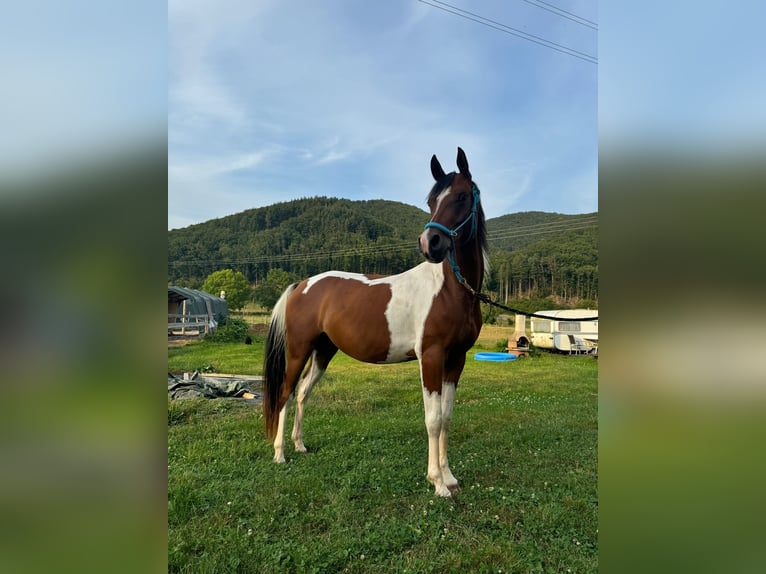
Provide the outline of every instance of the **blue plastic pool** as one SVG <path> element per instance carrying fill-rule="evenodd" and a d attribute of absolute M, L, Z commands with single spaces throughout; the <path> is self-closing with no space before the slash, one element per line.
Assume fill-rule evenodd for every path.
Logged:
<path fill-rule="evenodd" d="M 474 355 L 474 360 L 484 361 L 503 362 L 515 360 L 517 357 L 517 355 L 511 353 L 493 352 L 479 352 Z"/>

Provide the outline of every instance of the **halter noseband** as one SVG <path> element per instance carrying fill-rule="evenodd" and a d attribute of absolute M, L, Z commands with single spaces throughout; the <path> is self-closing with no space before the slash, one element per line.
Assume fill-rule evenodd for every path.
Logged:
<path fill-rule="evenodd" d="M 471 212 L 455 229 L 450 229 L 440 223 L 431 221 L 425 224 L 424 229 L 434 228 L 444 233 L 449 237 L 452 244 L 447 254 L 447 259 L 451 266 L 458 280 L 461 284 L 467 283 L 461 274 L 454 256 L 455 249 L 454 238 L 458 235 L 458 231 L 467 224 L 470 219 L 471 223 L 471 230 L 469 239 L 474 235 L 476 227 L 476 213 L 480 197 L 480 193 L 475 183 L 472 186 L 472 191 L 473 199 Z"/>

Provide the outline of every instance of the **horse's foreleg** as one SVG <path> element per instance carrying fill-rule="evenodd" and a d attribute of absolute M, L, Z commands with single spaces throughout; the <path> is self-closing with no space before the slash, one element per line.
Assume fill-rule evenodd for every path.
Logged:
<path fill-rule="evenodd" d="M 442 398 L 439 391 L 429 391 L 424 385 L 423 390 L 423 395 L 425 415 L 425 422 L 428 435 L 428 464 L 427 479 L 435 486 L 435 492 L 438 496 L 449 497 L 451 493 L 448 487 L 444 484 L 440 464 L 440 437 L 442 426 Z"/>
<path fill-rule="evenodd" d="M 435 493 L 439 496 L 450 497 L 451 493 L 449 487 L 445 484 L 440 464 L 441 455 L 440 436 L 442 432 L 443 416 L 442 408 L 443 402 L 442 396 L 444 369 L 444 358 L 442 354 L 431 351 L 423 354 L 421 358 L 421 374 L 426 428 L 428 436 L 428 464 L 427 479 L 435 486 Z"/>
<path fill-rule="evenodd" d="M 441 428 L 439 436 L 439 465 L 442 481 L 445 487 L 451 492 L 455 492 L 459 490 L 458 482 L 451 472 L 448 462 L 447 450 L 448 444 L 448 434 L 452 417 L 453 406 L 456 386 L 455 383 L 446 382 L 442 384 L 441 403 Z"/>

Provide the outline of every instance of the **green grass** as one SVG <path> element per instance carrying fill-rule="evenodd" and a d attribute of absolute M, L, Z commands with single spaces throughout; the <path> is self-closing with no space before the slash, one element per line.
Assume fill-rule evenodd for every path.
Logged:
<path fill-rule="evenodd" d="M 173 373 L 186 371 L 191 372 L 198 370 L 202 372 L 212 372 L 238 374 L 258 375 L 262 374 L 263 350 L 263 341 L 255 336 L 253 344 L 213 342 L 201 340 L 192 342 L 180 347 L 168 348 L 168 370 Z"/>
<path fill-rule="evenodd" d="M 508 363 L 473 362 L 471 353 L 458 389 L 450 439 L 450 464 L 463 489 L 451 500 L 437 498 L 426 479 L 427 447 L 417 363 L 383 366 L 361 364 L 339 353 L 310 399 L 304 424 L 304 439 L 310 452 L 303 455 L 293 452 L 288 429 L 285 466 L 272 463 L 273 447 L 265 441 L 260 408 L 231 399 L 168 402 L 168 476 L 169 572 L 596 572 L 597 568 L 597 364 L 593 358 L 541 355 Z M 169 370 L 186 370 L 209 361 L 220 371 L 259 374 L 263 345 L 257 340 L 253 345 L 197 343 L 169 350 Z"/>

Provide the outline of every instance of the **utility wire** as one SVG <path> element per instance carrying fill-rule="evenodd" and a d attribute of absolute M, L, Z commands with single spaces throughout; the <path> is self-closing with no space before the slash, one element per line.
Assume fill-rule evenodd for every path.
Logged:
<path fill-rule="evenodd" d="M 480 15 L 460 8 L 442 1 L 443 0 L 431 0 L 431 1 L 469 15 L 484 21 L 497 25 L 514 32 L 530 38 L 523 38 L 528 39 L 533 38 L 574 53 L 569 55 L 579 54 L 586 57 L 595 59 L 595 57 L 585 53 L 573 49 L 535 35 L 504 24 L 500 22 L 484 17 Z M 433 4 L 429 4 L 438 8 L 440 7 Z"/>
<path fill-rule="evenodd" d="M 236 262 L 241 263 L 257 263 L 277 260 L 287 262 L 336 257 L 369 255 L 369 254 L 402 252 L 414 249 L 413 241 L 406 241 L 379 246 L 375 245 L 361 246 L 332 250 L 276 255 L 266 255 L 242 258 L 235 260 L 201 260 L 172 262 L 171 265 L 180 264 L 211 263 Z M 591 216 L 578 220 L 568 221 L 550 222 L 528 226 L 516 227 L 512 230 L 493 232 L 488 233 L 488 241 L 493 242 L 497 240 L 522 237 L 534 235 L 572 231 L 593 227 L 596 223 L 597 217 Z"/>
<path fill-rule="evenodd" d="M 286 262 L 300 262 L 319 259 L 342 257 L 350 257 L 384 253 L 389 254 L 415 250 L 415 245 L 412 241 L 408 241 L 379 246 L 354 247 L 334 250 L 277 255 L 266 255 L 233 259 L 207 260 L 186 260 L 169 262 L 170 266 L 224 264 L 248 264 Z M 563 222 L 557 225 L 553 222 L 515 228 L 506 232 L 500 232 L 495 236 L 488 237 L 489 242 L 505 239 L 521 238 L 526 236 L 565 232 L 585 229 L 595 226 L 595 222 L 581 220 L 572 222 L 568 225 Z"/>
<path fill-rule="evenodd" d="M 502 239 L 508 239 L 526 237 L 532 235 L 536 235 L 550 233 L 561 233 L 591 228 L 595 226 L 594 224 L 585 224 L 575 227 L 571 227 L 564 229 L 555 229 L 541 230 L 523 233 L 510 233 L 505 235 L 489 238 L 488 241 L 493 242 Z"/>
<path fill-rule="evenodd" d="M 590 63 L 598 64 L 598 59 L 594 56 L 568 47 L 495 21 L 437 0 L 433 0 L 434 3 L 424 0 L 417 0 L 420 2 L 452 14 L 475 22 L 511 35 L 521 38 L 564 54 L 569 55 Z"/>
<path fill-rule="evenodd" d="M 512 230 L 505 230 L 505 229 L 489 231 L 488 234 L 489 237 L 500 234 L 522 232 L 544 228 L 557 227 L 563 227 L 565 228 L 571 225 L 577 225 L 585 223 L 597 223 L 598 219 L 598 215 L 594 215 L 576 219 L 558 220 L 525 226 L 514 226 Z"/>
<path fill-rule="evenodd" d="M 557 7 L 550 3 L 539 0 L 536 3 L 531 0 L 522 0 L 525 2 L 536 7 L 550 12 L 557 15 L 594 30 L 598 30 L 598 26 L 595 22 L 579 16 L 573 13 Z"/>

